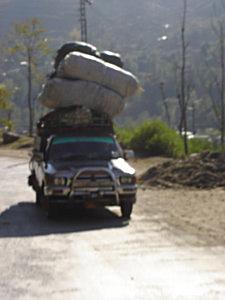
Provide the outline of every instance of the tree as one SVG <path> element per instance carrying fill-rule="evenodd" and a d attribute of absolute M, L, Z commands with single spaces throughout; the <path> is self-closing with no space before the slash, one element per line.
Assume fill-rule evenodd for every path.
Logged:
<path fill-rule="evenodd" d="M 171 127 L 171 118 L 168 104 L 167 99 L 165 93 L 164 86 L 164 82 L 161 82 L 160 85 L 161 97 L 163 106 L 164 106 L 165 115 L 166 121 L 169 127 Z"/>
<path fill-rule="evenodd" d="M 183 131 L 183 137 L 185 154 L 187 155 L 188 153 L 188 147 L 187 126 L 187 108 L 188 104 L 187 87 L 186 75 L 187 55 L 187 49 L 188 45 L 186 41 L 186 30 L 187 4 L 187 0 L 183 0 L 184 5 L 183 10 L 183 14 L 181 30 L 181 41 L 182 43 L 181 48 L 182 52 L 182 56 L 181 61 L 182 59 L 180 78 L 181 78 L 180 85 L 180 93 L 178 96 L 179 103 L 181 115 L 180 122 L 180 131 Z"/>
<path fill-rule="evenodd" d="M 216 42 L 212 45 L 207 45 L 207 55 L 205 55 L 205 63 L 207 72 L 204 72 L 209 75 L 205 80 L 205 87 L 208 93 L 212 105 L 212 109 L 216 121 L 216 125 L 220 132 L 220 139 L 221 149 L 224 150 L 225 148 L 225 51 L 225 35 L 224 16 L 214 19 L 211 25 L 216 38 Z M 225 5 L 221 2 L 220 10 L 225 10 Z M 215 12 L 214 12 L 217 17 L 216 7 L 214 7 Z"/>
<path fill-rule="evenodd" d="M 8 109 L 9 107 L 9 100 L 10 94 L 5 85 L 1 84 L 0 85 L 0 109 L 3 110 Z"/>
<path fill-rule="evenodd" d="M 46 55 L 50 52 L 48 45 L 48 42 L 45 36 L 46 30 L 42 27 L 41 23 L 38 19 L 34 18 L 27 21 L 14 24 L 12 34 L 11 32 L 10 41 L 11 45 L 9 49 L 10 54 L 15 55 L 20 58 L 20 64 L 27 68 L 27 99 L 29 114 L 29 135 L 32 136 L 33 135 L 34 111 L 34 104 L 32 92 L 33 86 L 33 82 L 38 72 L 38 65 L 40 58 Z"/>
<path fill-rule="evenodd" d="M 11 95 L 9 91 L 8 90 L 5 85 L 1 84 L 0 85 L 0 111 L 4 111 L 8 112 L 8 118 L 4 118 L 0 119 L 0 123 L 4 125 L 6 125 L 10 127 L 12 126 L 11 121 L 11 110 L 10 95 Z"/>
<path fill-rule="evenodd" d="M 218 41 L 219 45 L 219 75 L 216 75 L 214 84 L 217 88 L 217 89 L 219 96 L 219 103 L 214 101 L 213 103 L 214 105 L 214 111 L 218 120 L 220 124 L 220 134 L 221 146 L 224 151 L 225 141 L 225 52 L 224 54 L 225 48 L 225 38 L 224 21 L 223 23 L 222 20 L 218 21 L 217 32 Z M 213 99 L 213 97 L 210 98 Z"/>

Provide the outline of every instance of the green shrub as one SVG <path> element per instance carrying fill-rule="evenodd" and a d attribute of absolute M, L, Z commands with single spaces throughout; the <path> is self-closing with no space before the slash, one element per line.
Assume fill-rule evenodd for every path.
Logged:
<path fill-rule="evenodd" d="M 190 140 L 189 141 L 189 153 L 200 153 L 204 151 L 211 151 L 215 150 L 213 144 L 213 143 L 206 139 L 200 138 L 194 138 Z"/>
<path fill-rule="evenodd" d="M 169 128 L 166 124 L 159 120 L 150 120 L 142 123 L 134 129 L 121 129 L 117 131 L 119 141 L 127 147 L 132 148 L 136 152 L 142 155 L 147 156 L 154 156 L 158 155 L 175 157 L 179 156 L 183 154 L 183 145 L 182 140 L 178 134 L 173 130 Z"/>
<path fill-rule="evenodd" d="M 10 120 L 4 119 L 0 119 L 0 125 L 1 125 L 8 128 L 10 131 L 13 129 L 13 122 Z"/>
<path fill-rule="evenodd" d="M 119 142 L 123 148 L 130 148 L 130 143 L 133 136 L 134 130 L 133 128 L 122 128 L 116 127 L 115 130 L 117 138 Z"/>
<path fill-rule="evenodd" d="M 116 128 L 117 137 L 121 145 L 125 148 L 131 148 L 140 155 L 147 156 L 162 156 L 179 157 L 184 155 L 183 138 L 176 132 L 167 126 L 166 124 L 159 120 L 149 120 L 140 124 L 134 128 Z M 189 149 L 189 154 L 196 153 L 200 153 L 206 151 L 221 151 L 219 146 L 216 147 L 213 143 L 206 138 L 193 138 L 188 141 Z"/>

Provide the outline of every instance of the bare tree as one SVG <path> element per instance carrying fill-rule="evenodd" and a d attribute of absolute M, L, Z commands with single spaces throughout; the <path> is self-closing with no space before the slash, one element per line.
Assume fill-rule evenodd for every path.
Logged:
<path fill-rule="evenodd" d="M 225 21 L 223 17 L 218 20 L 212 22 L 212 29 L 216 36 L 217 40 L 217 51 L 214 51 L 213 57 L 213 61 L 218 61 L 218 66 L 213 70 L 212 66 L 205 60 L 206 66 L 212 80 L 207 84 L 207 91 L 211 100 L 212 105 L 212 109 L 216 120 L 217 125 L 220 131 L 220 144 L 223 151 L 225 148 L 225 51 L 225 29 L 224 25 Z M 221 2 L 221 8 L 225 10 L 224 3 Z M 215 14 L 216 16 L 216 11 Z"/>
<path fill-rule="evenodd" d="M 224 59 L 225 41 L 224 30 L 224 26 L 223 22 L 220 21 L 219 24 L 219 33 L 220 53 L 220 97 L 221 117 L 221 143 L 222 149 L 224 149 L 225 127 L 225 103 L 224 99 L 225 89 L 224 91 L 225 85 L 225 63 Z"/>
<path fill-rule="evenodd" d="M 164 86 L 164 82 L 161 82 L 160 85 L 160 89 L 162 102 L 164 107 L 166 120 L 169 126 L 171 127 L 171 119 L 168 103 L 166 98 Z"/>
<path fill-rule="evenodd" d="M 181 29 L 181 44 L 182 58 L 180 78 L 181 78 L 180 85 L 180 93 L 178 96 L 179 103 L 181 116 L 180 117 L 180 131 L 183 131 L 183 137 L 185 154 L 188 155 L 189 150 L 188 147 L 187 126 L 187 107 L 188 103 L 187 90 L 186 73 L 187 53 L 187 49 L 188 45 L 186 41 L 186 32 L 187 10 L 187 0 L 183 0 L 183 13 Z"/>
<path fill-rule="evenodd" d="M 47 40 L 44 35 L 46 31 L 41 25 L 40 20 L 34 18 L 26 22 L 16 23 L 13 27 L 13 31 L 9 39 L 12 45 L 9 49 L 9 52 L 13 55 L 18 55 L 23 62 L 22 63 L 27 69 L 27 100 L 29 112 L 29 135 L 32 136 L 33 134 L 34 112 L 34 103 L 32 94 L 33 82 L 35 75 L 37 75 L 37 69 L 38 59 L 42 56 L 49 54 L 49 49 L 47 44 Z"/>

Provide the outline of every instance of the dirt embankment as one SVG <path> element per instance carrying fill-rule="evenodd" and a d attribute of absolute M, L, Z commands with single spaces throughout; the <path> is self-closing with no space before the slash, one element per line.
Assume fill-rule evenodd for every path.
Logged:
<path fill-rule="evenodd" d="M 218 153 L 206 153 L 208 152 L 196 155 L 184 160 L 171 160 L 150 168 L 140 176 L 140 182 L 147 186 L 157 186 L 166 188 L 189 187 L 199 188 L 204 189 L 208 189 L 220 187 L 225 187 L 225 155 Z"/>
<path fill-rule="evenodd" d="M 160 158 L 151 159 L 140 161 L 136 161 L 136 166 L 139 171 L 143 171 L 139 178 L 141 185 L 137 206 L 144 216 L 146 213 L 150 219 L 165 225 L 165 230 L 171 231 L 173 235 L 185 241 L 189 244 L 197 246 L 225 246 L 225 240 L 225 156 L 217 153 L 202 153 L 204 154 L 194 156 L 185 160 L 160 160 Z"/>

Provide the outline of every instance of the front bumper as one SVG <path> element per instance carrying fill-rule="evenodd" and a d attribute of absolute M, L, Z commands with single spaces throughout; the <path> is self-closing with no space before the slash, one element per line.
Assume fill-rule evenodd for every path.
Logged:
<path fill-rule="evenodd" d="M 136 186 L 128 187 L 123 188 L 122 187 L 115 190 L 102 190 L 97 188 L 87 189 L 88 190 L 80 189 L 76 189 L 75 191 L 71 191 L 69 187 L 45 187 L 44 192 L 45 196 L 48 198 L 51 203 L 67 205 L 74 205 L 79 204 L 92 203 L 97 206 L 116 206 L 120 205 L 121 201 L 124 201 L 124 199 L 133 199 L 131 200 L 134 204 L 136 201 L 136 193 L 137 189 Z"/>

